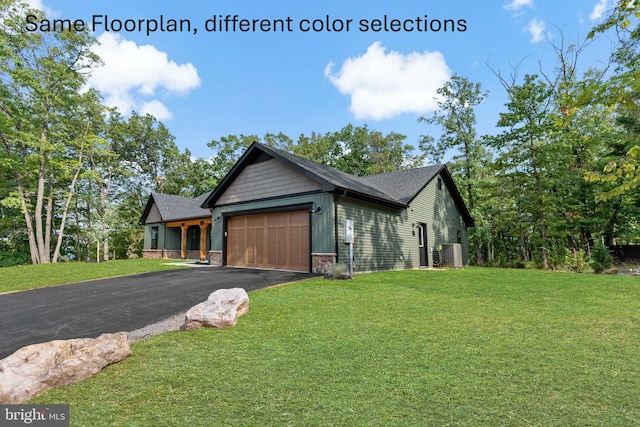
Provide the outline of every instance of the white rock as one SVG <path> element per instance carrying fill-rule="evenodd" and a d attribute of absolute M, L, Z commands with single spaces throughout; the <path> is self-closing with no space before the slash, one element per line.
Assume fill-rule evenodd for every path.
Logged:
<path fill-rule="evenodd" d="M 126 332 L 119 332 L 110 334 L 104 334 L 94 339 L 89 338 L 81 339 L 59 340 L 25 346 L 6 358 L 0 360 L 0 404 L 20 404 L 49 389 L 60 386 L 74 383 L 92 376 L 108 365 L 124 359 L 131 354 Z"/>
<path fill-rule="evenodd" d="M 214 292 L 208 297 L 207 301 L 201 303 L 188 310 L 185 316 L 185 323 L 183 329 L 190 330 L 206 327 L 222 328 L 235 325 L 238 318 L 246 313 L 249 307 L 249 298 L 245 290 L 241 288 L 234 288 L 230 289 L 221 289 Z"/>

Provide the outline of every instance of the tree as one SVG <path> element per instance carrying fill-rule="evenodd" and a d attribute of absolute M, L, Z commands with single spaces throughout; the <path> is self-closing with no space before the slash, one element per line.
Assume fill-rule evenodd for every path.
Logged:
<path fill-rule="evenodd" d="M 46 263 L 57 260 L 58 250 L 51 255 L 51 238 L 56 237 L 56 250 L 60 247 L 63 238 L 67 212 L 82 165 L 85 150 L 91 139 L 89 132 L 91 116 L 85 113 L 91 110 L 97 99 L 91 94 L 80 93 L 88 73 L 98 62 L 98 58 L 89 50 L 95 40 L 86 32 L 29 32 L 24 29 L 23 20 L 27 13 L 43 17 L 40 11 L 26 10 L 25 6 L 10 0 L 1 0 L 0 13 L 3 30 L 0 34 L 0 135 L 2 164 L 10 170 L 15 183 L 15 190 L 2 203 L 18 205 L 24 217 L 32 263 Z"/>
<path fill-rule="evenodd" d="M 296 155 L 307 158 L 356 176 L 363 176 L 396 171 L 420 166 L 424 163 L 425 154 L 414 154 L 415 147 L 405 142 L 407 136 L 394 132 L 384 135 L 378 131 L 372 131 L 366 126 L 355 126 L 348 124 L 339 131 L 328 132 L 323 135 L 313 132 L 309 136 L 301 135 L 296 145 L 291 144 L 285 148 Z"/>
<path fill-rule="evenodd" d="M 551 204 L 547 194 L 549 174 L 546 169 L 553 157 L 550 153 L 552 146 L 549 135 L 554 119 L 552 114 L 553 106 L 552 88 L 536 75 L 525 75 L 523 84 L 518 85 L 502 81 L 508 93 L 507 112 L 501 113 L 497 126 L 508 129 L 493 140 L 496 148 L 500 150 L 497 160 L 503 175 L 510 175 L 513 179 L 513 190 L 525 196 L 519 200 L 518 207 L 531 215 L 531 219 L 536 222 L 539 232 L 541 249 L 540 254 L 543 268 L 548 268 L 547 224 L 546 217 Z"/>
<path fill-rule="evenodd" d="M 437 90 L 438 95 L 435 99 L 439 109 L 429 117 L 420 116 L 418 121 L 442 126 L 443 132 L 436 146 L 430 137 L 423 137 L 421 148 L 436 162 L 440 162 L 446 150 L 457 149 L 458 153 L 451 161 L 463 171 L 457 176 L 461 178 L 465 200 L 474 216 L 476 208 L 476 193 L 474 189 L 474 183 L 478 181 L 482 160 L 486 155 L 481 139 L 477 138 L 475 108 L 487 97 L 487 92 L 483 92 L 480 83 L 472 83 L 466 78 L 454 74 L 446 84 Z M 479 238 L 474 232 L 473 240 L 477 264 L 484 265 L 484 260 Z"/>
<path fill-rule="evenodd" d="M 213 140 L 206 145 L 215 151 L 211 159 L 213 175 L 213 180 L 216 184 L 223 179 L 246 149 L 255 141 L 260 141 L 259 137 L 255 135 L 230 135 L 221 137 L 219 140 Z"/>
<path fill-rule="evenodd" d="M 640 27 L 637 22 L 640 17 L 640 0 L 619 0 L 607 18 L 590 32 L 589 37 L 592 38 L 599 34 L 614 30 L 618 41 L 618 45 L 612 59 L 617 66 L 613 75 L 605 82 L 589 90 L 582 101 L 586 103 L 600 103 L 607 106 L 614 106 L 617 114 L 616 121 L 625 131 L 624 137 L 618 145 L 619 156 L 608 163 L 600 174 L 587 174 L 586 179 L 592 182 L 607 182 L 617 184 L 611 189 L 599 196 L 601 200 L 608 200 L 629 193 L 638 193 L 637 189 L 640 184 L 640 49 Z"/>

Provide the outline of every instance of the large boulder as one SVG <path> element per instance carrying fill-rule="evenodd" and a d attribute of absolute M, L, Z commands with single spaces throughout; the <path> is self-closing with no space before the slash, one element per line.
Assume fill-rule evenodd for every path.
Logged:
<path fill-rule="evenodd" d="M 193 307 L 186 312 L 185 319 L 184 330 L 192 330 L 206 327 L 223 328 L 233 326 L 237 323 L 237 319 L 248 311 L 249 305 L 249 298 L 247 292 L 241 288 L 233 288 L 231 289 L 220 289 L 210 294 L 207 300 Z"/>
<path fill-rule="evenodd" d="M 4 359 L 0 360 L 0 404 L 20 404 L 45 391 L 52 388 L 77 382 L 94 375 L 106 366 L 124 359 L 131 354 L 126 331 L 116 333 L 104 334 L 97 338 L 58 340 L 25 346 Z"/>

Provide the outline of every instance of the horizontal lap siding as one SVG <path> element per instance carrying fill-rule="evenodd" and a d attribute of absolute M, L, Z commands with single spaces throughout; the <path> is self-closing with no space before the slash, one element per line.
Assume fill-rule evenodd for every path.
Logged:
<path fill-rule="evenodd" d="M 437 176 L 414 198 L 408 209 L 394 210 L 345 198 L 338 198 L 338 262 L 348 264 L 348 246 L 344 242 L 344 219 L 353 219 L 356 238 L 354 246 L 354 256 L 356 264 L 356 271 L 368 271 L 416 268 L 420 267 L 417 223 L 422 222 L 427 225 L 427 253 L 429 266 L 433 265 L 433 249 L 444 243 L 457 243 L 457 233 L 460 229 L 462 240 L 463 263 L 468 266 L 468 234 L 460 212 L 454 202 L 446 185 L 442 181 L 442 189 L 437 189 Z"/>
<path fill-rule="evenodd" d="M 348 265 L 348 245 L 344 243 L 344 224 L 346 219 L 353 220 L 355 240 L 353 249 L 356 271 L 370 271 L 413 268 L 412 257 L 414 256 L 408 248 L 408 241 L 411 237 L 411 233 L 406 210 L 387 209 L 374 205 L 340 197 L 337 201 L 339 263 Z"/>
<path fill-rule="evenodd" d="M 429 265 L 433 266 L 433 249 L 444 243 L 457 243 L 457 233 L 460 229 L 462 240 L 463 263 L 468 266 L 468 234 L 460 212 L 454 202 L 449 190 L 443 180 L 442 188 L 438 189 L 438 180 L 436 176 L 411 203 L 408 214 L 411 223 L 423 222 L 427 224 L 427 241 Z"/>

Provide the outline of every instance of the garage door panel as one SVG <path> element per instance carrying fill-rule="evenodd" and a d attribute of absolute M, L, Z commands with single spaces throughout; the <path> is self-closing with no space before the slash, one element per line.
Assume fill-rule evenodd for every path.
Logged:
<path fill-rule="evenodd" d="M 268 221 L 268 225 L 271 226 L 284 226 L 288 225 L 289 219 L 289 213 L 274 213 L 272 214 L 267 214 Z"/>
<path fill-rule="evenodd" d="M 289 254 L 290 248 L 288 244 L 289 236 L 289 229 L 285 227 L 278 227 L 278 250 L 277 248 L 278 256 L 278 268 L 282 268 L 289 263 Z"/>
<path fill-rule="evenodd" d="M 310 246 L 309 241 L 309 215 L 307 210 L 282 212 L 233 217 L 227 222 L 228 232 L 227 250 L 228 250 L 227 264 L 232 266 L 283 269 L 301 271 L 309 271 Z"/>
<path fill-rule="evenodd" d="M 290 240 L 289 245 L 291 249 L 289 254 L 290 258 L 289 262 L 293 265 L 298 265 L 302 264 L 302 262 L 300 250 L 294 250 L 294 248 L 301 248 L 301 227 L 290 227 Z"/>
<path fill-rule="evenodd" d="M 250 264 L 256 264 L 256 229 L 254 228 L 252 229 L 250 228 L 246 230 L 246 243 L 245 248 L 246 258 L 246 262 Z"/>
<path fill-rule="evenodd" d="M 262 215 L 251 215 L 246 217 L 242 217 L 242 218 L 246 218 L 246 226 L 248 227 L 261 228 L 264 226 L 264 216 Z"/>

